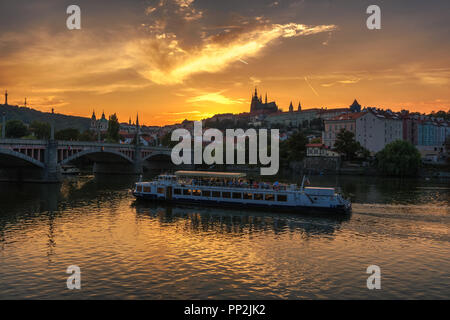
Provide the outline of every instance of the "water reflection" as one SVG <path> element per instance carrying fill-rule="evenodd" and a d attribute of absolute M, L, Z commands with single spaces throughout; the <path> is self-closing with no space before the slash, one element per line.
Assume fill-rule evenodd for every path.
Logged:
<path fill-rule="evenodd" d="M 450 262 L 449 229 L 449 188 L 445 181 L 400 180 L 369 177 L 319 176 L 310 178 L 313 185 L 339 188 L 353 200 L 354 210 L 352 216 L 333 216 L 279 213 L 194 206 L 173 206 L 136 201 L 129 192 L 136 178 L 111 176 L 87 176 L 68 179 L 59 185 L 0 183 L 0 298 L 125 298 L 178 299 L 233 298 L 237 299 L 276 298 L 411 298 L 422 297 L 449 298 L 448 266 Z M 368 292 L 365 286 L 367 265 L 378 263 L 387 276 L 382 292 Z M 83 288 L 79 293 L 65 290 L 66 268 L 73 264 L 80 264 L 83 271 Z M 290 177 L 294 182 L 300 177 Z"/>
<path fill-rule="evenodd" d="M 185 220 L 185 227 L 191 231 L 202 232 L 212 232 L 231 234 L 251 234 L 255 232 L 265 232 L 270 231 L 276 234 L 288 232 L 292 233 L 296 232 L 300 233 L 305 237 L 316 235 L 333 235 L 335 231 L 339 228 L 342 222 L 350 219 L 350 215 L 340 215 L 336 216 L 330 215 L 297 214 L 277 213 L 259 212 L 254 210 L 248 211 L 232 209 L 210 208 L 203 208 L 184 206 L 171 206 L 151 203 L 137 200 L 133 204 L 139 219 L 150 218 L 155 219 L 162 224 L 172 224 L 177 223 L 181 220 Z"/>

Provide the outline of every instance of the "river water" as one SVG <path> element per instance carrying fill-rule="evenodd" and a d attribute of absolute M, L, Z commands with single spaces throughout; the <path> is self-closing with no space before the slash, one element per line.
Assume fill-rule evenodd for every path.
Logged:
<path fill-rule="evenodd" d="M 32 298 L 37 299 L 59 298 L 66 299 L 233 299 L 432 299 L 450 299 L 450 189 L 448 181 L 428 180 L 405 180 L 367 177 L 336 176 L 319 176 L 310 178 L 312 185 L 338 187 L 353 201 L 353 213 L 345 218 L 296 214 L 286 214 L 218 208 L 188 207 L 169 207 L 136 201 L 128 191 L 134 183 L 132 177 L 103 177 L 83 176 L 66 180 L 60 185 L 0 183 L 0 299 Z M 81 290 L 69 290 L 66 285 L 67 269 L 71 264 L 81 268 Z M 369 276 L 366 271 L 371 264 L 381 268 L 381 290 L 369 290 L 366 283 Z M 291 177 L 292 181 L 298 182 L 301 177 Z"/>

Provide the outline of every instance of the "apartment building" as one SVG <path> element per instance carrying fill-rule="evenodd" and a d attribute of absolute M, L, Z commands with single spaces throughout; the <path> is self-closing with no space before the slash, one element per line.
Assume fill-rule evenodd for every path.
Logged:
<path fill-rule="evenodd" d="M 354 113 L 350 113 L 342 114 L 330 120 L 325 120 L 324 125 L 325 131 L 322 132 L 322 140 L 324 145 L 333 149 L 337 135 L 341 130 L 346 130 L 351 132 L 356 135 L 356 120 L 365 115 L 365 112 L 356 112 Z"/>

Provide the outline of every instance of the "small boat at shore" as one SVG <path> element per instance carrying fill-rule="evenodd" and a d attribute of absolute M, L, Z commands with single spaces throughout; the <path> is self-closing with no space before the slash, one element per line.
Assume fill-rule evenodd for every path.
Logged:
<path fill-rule="evenodd" d="M 273 210 L 290 211 L 288 212 L 323 211 L 333 213 L 347 213 L 351 211 L 351 204 L 349 200 L 345 199 L 332 188 L 304 187 L 305 181 L 305 176 L 300 187 L 295 184 L 286 185 L 276 182 L 272 184 L 245 179 L 245 173 L 212 172 L 198 171 L 177 171 L 174 175 L 164 174 L 149 182 L 137 182 L 132 192 L 135 198 L 156 201 L 166 201 L 172 203 L 186 203 L 216 206 L 226 206 L 263 208 Z"/>
<path fill-rule="evenodd" d="M 63 165 L 65 166 L 61 166 L 61 174 L 68 175 L 78 175 L 80 174 L 80 170 L 77 167 L 68 165 Z"/>

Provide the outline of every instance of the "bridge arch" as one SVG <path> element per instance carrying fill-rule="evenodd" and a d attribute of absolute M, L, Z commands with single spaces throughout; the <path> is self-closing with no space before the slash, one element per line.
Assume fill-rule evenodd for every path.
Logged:
<path fill-rule="evenodd" d="M 151 158 L 158 157 L 166 157 L 171 158 L 171 153 L 170 151 L 164 152 L 166 151 L 158 151 L 153 153 L 152 153 L 142 158 L 142 161 L 151 160 Z"/>
<path fill-rule="evenodd" d="M 92 148 L 90 149 L 86 149 L 82 151 L 78 152 L 67 158 L 66 158 L 58 163 L 61 165 L 65 165 L 71 162 L 72 161 L 85 156 L 94 155 L 114 155 L 126 161 L 126 162 L 133 163 L 134 161 L 133 159 L 118 151 L 106 148 Z"/>
<path fill-rule="evenodd" d="M 40 168 L 45 168 L 45 164 L 44 163 L 24 154 L 10 149 L 4 148 L 0 148 L 0 155 L 3 155 L 11 157 L 20 159 L 24 161 Z"/>

